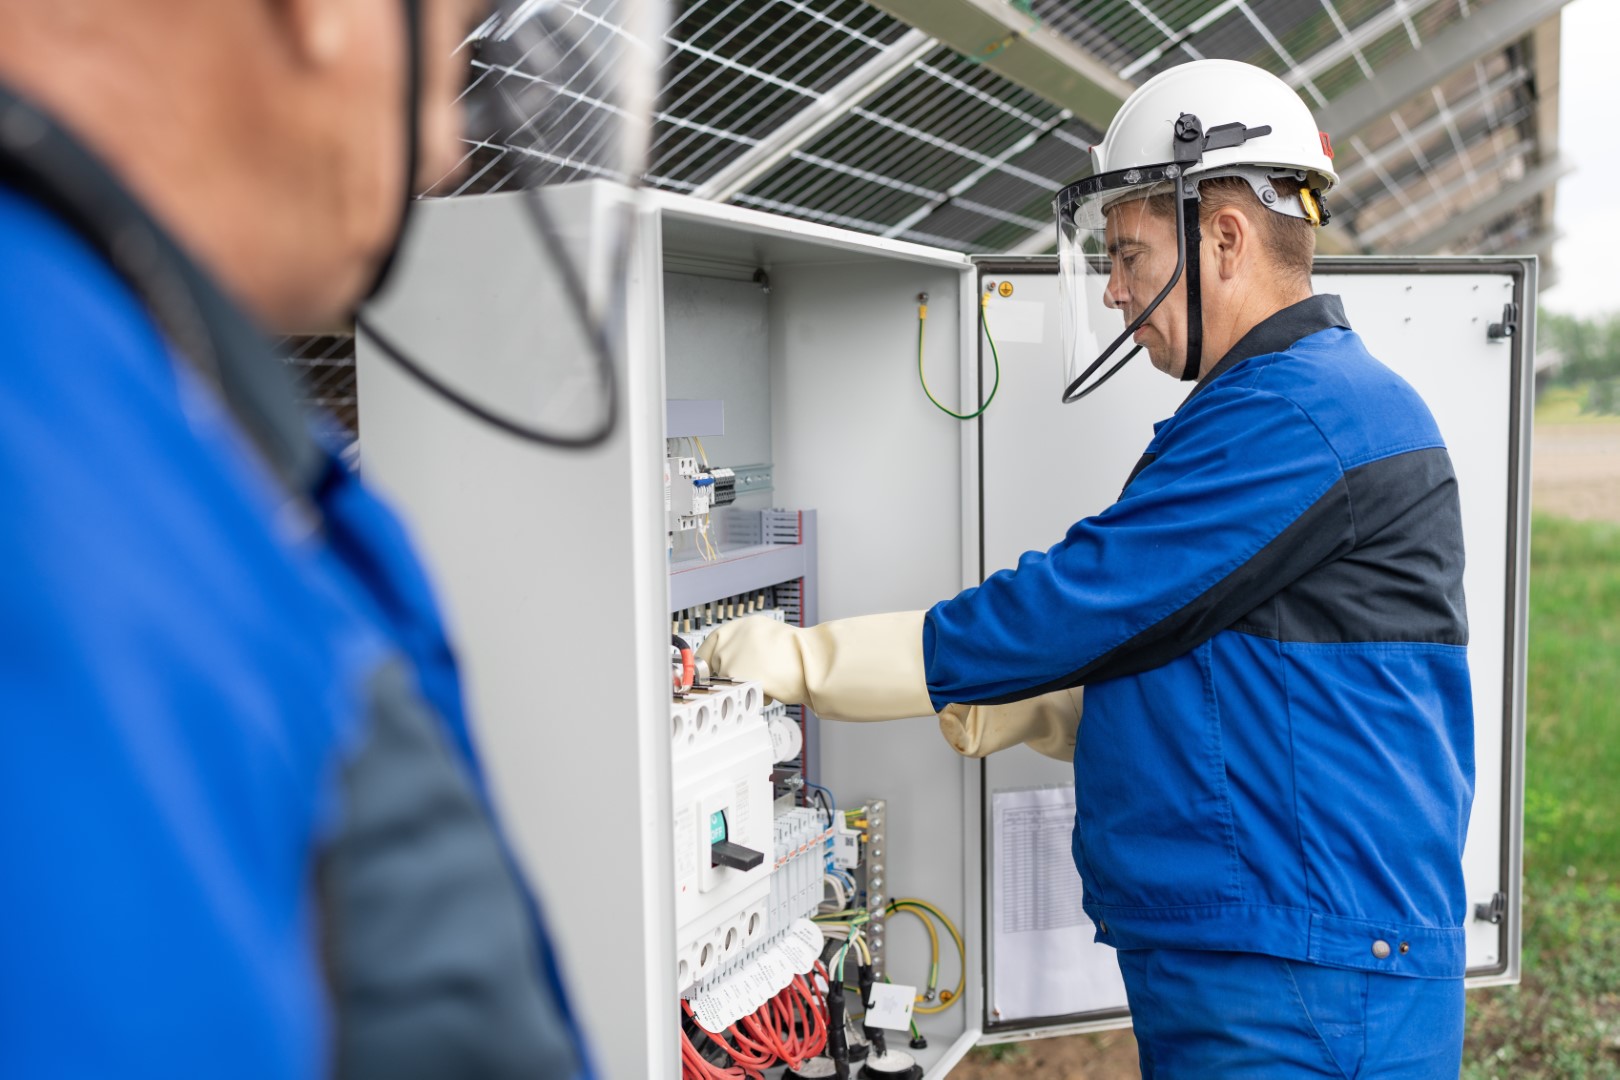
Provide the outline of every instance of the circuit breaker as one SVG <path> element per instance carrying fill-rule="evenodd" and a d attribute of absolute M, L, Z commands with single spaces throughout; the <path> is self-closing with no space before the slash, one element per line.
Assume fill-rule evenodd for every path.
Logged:
<path fill-rule="evenodd" d="M 743 959 L 767 936 L 770 887 L 774 858 L 774 830 L 770 774 L 772 749 L 768 727 L 761 713 L 762 694 L 758 684 L 716 685 L 671 705 L 672 762 L 675 780 L 672 816 L 678 990 L 686 990 Z"/>

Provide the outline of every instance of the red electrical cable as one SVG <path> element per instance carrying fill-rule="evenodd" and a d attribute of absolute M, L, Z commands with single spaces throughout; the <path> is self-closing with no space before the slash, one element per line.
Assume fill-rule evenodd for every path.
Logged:
<path fill-rule="evenodd" d="M 750 1056 L 749 1063 L 759 1068 L 764 1068 L 774 1064 L 780 1059 L 771 1046 L 750 1037 L 741 1027 L 741 1021 L 727 1029 L 729 1033 L 739 1047 L 749 1052 Z"/>
<path fill-rule="evenodd" d="M 768 1053 L 774 1058 L 785 1059 L 787 1052 L 774 1030 L 774 1026 L 764 1019 L 764 1015 L 769 1013 L 771 1007 L 769 1002 L 757 1012 L 741 1019 L 736 1027 L 746 1033 L 752 1044 L 758 1047 L 761 1052 Z"/>
<path fill-rule="evenodd" d="M 814 1056 L 821 1053 L 826 1047 L 828 1018 L 825 1005 L 808 980 L 801 976 L 795 979 L 792 988 L 803 1005 L 807 1027 L 804 1044 L 808 1052 L 806 1056 Z"/>
<path fill-rule="evenodd" d="M 761 1070 L 774 1064 L 777 1057 L 767 1048 L 745 1043 L 739 1036 L 737 1029 L 734 1024 L 728 1031 L 736 1041 L 737 1045 L 727 1041 L 724 1036 L 711 1033 L 704 1029 L 705 1036 L 724 1049 L 733 1059 L 736 1069 L 741 1070 L 742 1074 L 753 1077 Z M 690 1002 L 684 1000 L 682 1004 L 686 1015 L 695 1019 Z M 711 1068 L 716 1068 L 710 1063 Z"/>
<path fill-rule="evenodd" d="M 795 977 L 786 988 L 773 998 L 761 1012 L 766 1014 L 765 1029 L 780 1047 L 782 1057 L 795 1070 L 806 1060 L 819 1054 L 826 1046 L 826 1017 L 818 1007 L 813 992 L 802 977 Z"/>
<path fill-rule="evenodd" d="M 681 1036 L 682 1076 L 688 1080 L 713 1080 L 715 1074 L 712 1067 L 693 1047 L 684 1029 Z"/>
<path fill-rule="evenodd" d="M 774 1065 L 778 1059 L 770 1048 L 752 1041 L 740 1032 L 736 1024 L 727 1029 L 732 1042 L 727 1043 L 728 1048 L 738 1065 L 746 1069 L 763 1069 Z"/>
<path fill-rule="evenodd" d="M 690 1080 L 764 1080 L 761 1070 L 780 1061 L 796 1069 L 826 1049 L 828 1030 L 827 1009 L 823 994 L 815 982 L 815 975 L 830 987 L 830 978 L 824 966 L 817 962 L 812 977 L 798 976 L 754 1013 L 740 1019 L 727 1030 L 730 1042 L 722 1035 L 707 1035 L 730 1055 L 734 1065 L 720 1068 L 702 1056 L 683 1031 L 683 1075 Z M 687 1015 L 693 1014 L 690 1003 L 682 1003 Z"/>
<path fill-rule="evenodd" d="M 717 1066 L 707 1060 L 692 1044 L 683 1029 L 682 1038 L 683 1076 L 689 1076 L 697 1080 L 763 1080 L 762 1074 L 755 1070 L 746 1070 L 738 1066 L 726 1067 Z"/>

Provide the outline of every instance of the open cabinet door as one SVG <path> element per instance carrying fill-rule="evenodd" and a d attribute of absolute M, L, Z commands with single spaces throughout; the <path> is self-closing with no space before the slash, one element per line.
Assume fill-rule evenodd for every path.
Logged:
<path fill-rule="evenodd" d="M 1465 587 L 1470 618 L 1470 661 L 1475 709 L 1477 785 L 1464 862 L 1470 912 L 1467 947 L 1470 986 L 1518 980 L 1529 454 L 1535 266 L 1530 259 L 1432 259 L 1324 258 L 1317 261 L 1315 291 L 1341 295 L 1350 321 L 1374 355 L 1411 382 L 1432 409 L 1452 455 L 1460 486 L 1467 553 Z M 1171 414 L 1190 390 L 1138 358 L 1096 394 L 1068 407 L 1059 402 L 1064 379 L 1056 259 L 1002 259 L 979 262 L 980 290 L 991 292 L 986 315 L 1002 364 L 1000 392 L 980 422 L 981 578 L 1058 541 L 1074 521 L 1101 511 L 1115 500 L 1157 421 Z M 987 759 L 982 766 L 984 1040 L 997 1041 L 1128 1023 L 1124 992 L 1112 950 L 1092 942 L 1093 928 L 1079 908 L 1080 882 L 1069 853 L 1074 801 L 1072 768 L 1020 748 Z M 992 355 L 981 334 L 981 379 L 991 380 Z"/>

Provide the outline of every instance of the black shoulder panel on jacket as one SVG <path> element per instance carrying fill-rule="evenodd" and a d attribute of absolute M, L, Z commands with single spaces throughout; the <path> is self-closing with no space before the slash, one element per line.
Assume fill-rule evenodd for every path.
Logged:
<path fill-rule="evenodd" d="M 1141 456 L 1130 472 L 1122 488 L 1121 497 L 1142 471 L 1152 464 L 1157 457 L 1157 452 L 1147 452 Z"/>
<path fill-rule="evenodd" d="M 1094 661 L 1061 685 L 1067 686 L 1136 674 L 1162 665 L 1203 644 L 1275 594 L 1280 586 L 1301 578 L 1329 560 L 1349 552 L 1353 545 L 1348 485 L 1343 477 L 1261 550 L 1191 602 Z"/>
<path fill-rule="evenodd" d="M 1019 697 L 1150 671 L 1190 651 L 1226 629 L 1293 642 L 1406 641 L 1461 645 L 1468 641 L 1462 586 L 1462 527 L 1455 478 L 1447 451 L 1436 448 L 1402 453 L 1353 468 L 1260 551 L 1190 603 L 1079 670 Z"/>
<path fill-rule="evenodd" d="M 563 1012 L 540 973 L 527 902 L 481 800 L 401 666 L 389 663 L 373 678 L 366 741 L 343 774 L 344 822 L 319 867 L 326 959 L 336 1017 L 334 1075 L 340 1078 L 568 1078 L 580 1068 Z"/>
<path fill-rule="evenodd" d="M 1468 630 L 1462 583 L 1464 564 L 1462 525 L 1456 480 L 1447 451 L 1435 448 L 1379 459 L 1345 473 L 1356 536 L 1355 549 L 1291 583 L 1236 623 L 1233 629 L 1284 641 L 1313 642 L 1407 641 L 1467 645 Z"/>

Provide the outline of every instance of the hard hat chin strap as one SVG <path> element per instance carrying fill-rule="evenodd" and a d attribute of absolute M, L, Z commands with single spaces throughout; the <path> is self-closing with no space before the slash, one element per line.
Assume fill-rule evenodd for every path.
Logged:
<path fill-rule="evenodd" d="M 401 247 L 414 193 L 420 157 L 422 54 L 423 50 L 421 0 L 402 0 L 406 52 L 405 119 L 406 143 L 404 189 L 401 193 L 400 214 L 393 240 L 364 297 L 368 300 L 374 298 L 382 291 L 396 262 Z"/>
<path fill-rule="evenodd" d="M 1201 226 L 1199 208 L 1199 181 L 1184 177 L 1180 180 L 1181 192 L 1180 213 L 1182 233 L 1180 240 L 1186 271 L 1187 299 L 1187 337 L 1186 360 L 1181 376 L 1182 381 L 1194 381 L 1198 378 L 1202 351 L 1201 273 Z M 1223 125 L 1206 133 L 1198 116 L 1183 112 L 1174 124 L 1174 150 L 1176 161 L 1185 169 L 1198 163 L 1212 142 L 1221 147 L 1238 144 L 1245 140 L 1248 129 L 1241 123 Z M 1257 134 L 1271 129 L 1254 129 Z"/>
<path fill-rule="evenodd" d="M 1194 179 L 1188 185 L 1192 191 L 1182 199 L 1183 247 L 1185 252 L 1187 297 L 1187 329 L 1186 362 L 1180 377 L 1182 381 L 1196 381 L 1200 374 L 1202 355 L 1201 252 L 1201 228 L 1199 208 L 1198 182 Z"/>

